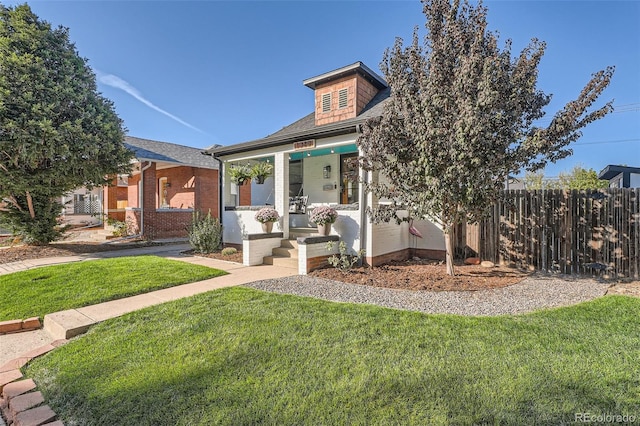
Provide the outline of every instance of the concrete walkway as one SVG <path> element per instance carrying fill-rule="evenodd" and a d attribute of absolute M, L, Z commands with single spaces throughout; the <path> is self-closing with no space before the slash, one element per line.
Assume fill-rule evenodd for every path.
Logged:
<path fill-rule="evenodd" d="M 13 272 L 42 266 L 114 257 L 142 255 L 148 254 L 210 267 L 227 271 L 226 275 L 202 281 L 178 286 L 90 306 L 45 315 L 43 330 L 4 335 L 0 335 L 0 365 L 19 357 L 23 354 L 61 339 L 68 339 L 83 333 L 93 324 L 147 307 L 217 289 L 244 284 L 258 280 L 297 275 L 297 270 L 268 265 L 264 265 L 247 267 L 239 264 L 202 257 L 180 254 L 191 247 L 184 244 L 175 244 L 122 250 L 66 257 L 46 258 L 0 265 L 0 274 Z"/>

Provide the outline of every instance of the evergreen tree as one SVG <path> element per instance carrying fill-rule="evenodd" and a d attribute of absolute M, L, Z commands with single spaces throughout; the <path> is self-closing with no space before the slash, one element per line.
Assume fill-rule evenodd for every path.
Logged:
<path fill-rule="evenodd" d="M 61 27 L 53 29 L 50 24 L 39 19 L 26 4 L 10 8 L 0 5 L 0 198 L 4 202 L 0 214 L 0 221 L 33 244 L 45 244 L 59 237 L 56 221 L 62 208 L 58 200 L 63 194 L 82 186 L 90 187 L 107 184 L 106 176 L 118 173 L 128 173 L 132 153 L 125 148 L 123 123 L 116 114 L 112 103 L 97 92 L 95 77 L 86 60 L 80 57 L 69 39 L 68 29 Z"/>

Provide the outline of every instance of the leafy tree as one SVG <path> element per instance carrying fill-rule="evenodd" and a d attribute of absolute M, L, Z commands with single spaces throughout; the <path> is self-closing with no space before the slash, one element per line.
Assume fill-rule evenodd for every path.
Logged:
<path fill-rule="evenodd" d="M 0 197 L 4 202 L 0 216 L 0 220 L 32 244 L 46 244 L 59 236 L 56 222 L 62 207 L 57 200 L 64 194 L 83 185 L 88 187 L 107 184 L 106 175 L 129 172 L 129 161 L 133 154 L 124 147 L 124 128 L 114 109 L 113 104 L 98 93 L 94 74 L 84 58 L 79 57 L 74 45 L 69 40 L 68 29 L 61 27 L 52 29 L 50 24 L 39 19 L 26 4 L 9 9 L 0 4 Z"/>
<path fill-rule="evenodd" d="M 557 180 L 546 179 L 543 172 L 526 172 L 524 179 L 526 188 L 534 190 L 547 189 L 595 189 L 608 188 L 609 181 L 598 179 L 598 174 L 593 168 L 586 169 L 577 164 L 569 173 L 560 173 Z"/>
<path fill-rule="evenodd" d="M 508 175 L 524 168 L 533 172 L 572 153 L 568 145 L 579 137 L 581 128 L 611 111 L 611 102 L 591 112 L 587 111 L 610 82 L 614 68 L 595 73 L 576 99 L 557 112 L 547 128 L 533 124 L 544 115 L 543 109 L 552 98 L 536 88 L 539 64 L 545 49 L 545 43 L 535 39 L 516 57 L 512 59 L 510 40 L 499 49 L 497 34 L 487 30 L 486 8 L 479 4 L 475 7 L 466 1 L 424 0 L 423 4 L 427 33 L 422 46 L 416 28 L 411 45 L 405 47 L 398 37 L 393 47 L 386 50 L 380 67 L 390 87 L 391 95 L 380 118 L 368 120 L 357 143 L 363 154 L 359 160 L 364 170 L 379 171 L 383 178 L 364 184 L 365 189 L 376 197 L 389 199 L 389 205 L 379 204 L 368 210 L 372 221 L 408 220 L 398 212 L 407 211 L 410 218 L 426 218 L 439 221 L 444 230 L 447 252 L 447 273 L 454 274 L 451 236 L 456 225 L 465 221 L 476 221 L 485 215 L 488 207 L 498 196 Z"/>
<path fill-rule="evenodd" d="M 558 180 L 545 178 L 544 172 L 540 171 L 535 172 L 526 172 L 524 178 L 524 184 L 526 189 L 531 190 L 556 189 L 560 189 L 560 183 Z"/>
<path fill-rule="evenodd" d="M 579 165 L 576 165 L 571 171 L 570 173 L 560 173 L 559 178 L 561 189 L 576 189 L 580 190 L 585 189 L 597 189 L 608 188 L 609 184 L 608 180 L 602 180 L 598 179 L 598 173 L 593 169 L 585 169 Z"/>

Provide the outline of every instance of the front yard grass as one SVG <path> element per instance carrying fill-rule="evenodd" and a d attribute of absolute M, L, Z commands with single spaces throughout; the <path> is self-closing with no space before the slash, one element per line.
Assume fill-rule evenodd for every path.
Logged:
<path fill-rule="evenodd" d="M 574 423 L 576 413 L 640 415 L 640 300 L 621 296 L 608 296 L 575 306 L 519 316 L 469 317 L 424 314 L 363 305 L 343 304 L 293 296 L 273 294 L 246 288 L 228 288 L 146 309 L 95 326 L 88 334 L 32 362 L 26 369 L 65 424 L 102 425 L 321 424 L 525 424 L 550 425 Z"/>
<path fill-rule="evenodd" d="M 226 274 L 220 270 L 154 256 L 137 256 L 87 261 L 39 268 L 0 276 L 0 321 L 26 318 L 38 316 L 42 318 L 45 314 L 94 304 L 206 279 Z"/>

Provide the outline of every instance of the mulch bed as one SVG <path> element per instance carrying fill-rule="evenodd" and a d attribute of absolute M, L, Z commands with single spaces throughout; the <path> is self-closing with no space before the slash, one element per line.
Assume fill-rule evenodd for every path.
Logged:
<path fill-rule="evenodd" d="M 206 253 L 208 254 L 200 253 L 196 253 L 192 250 L 183 252 L 186 254 L 189 254 L 197 256 L 210 258 L 225 261 L 233 262 L 242 264 L 243 260 L 243 255 L 241 250 L 233 254 L 228 255 L 224 255 L 220 252 Z"/>
<path fill-rule="evenodd" d="M 447 275 L 444 262 L 424 259 L 413 259 L 408 261 L 394 262 L 373 268 L 358 267 L 345 274 L 331 267 L 310 272 L 310 276 L 356 284 L 417 291 L 473 291 L 504 287 L 515 284 L 528 276 L 528 272 L 501 266 L 486 268 L 476 265 L 455 264 L 456 277 Z M 43 246 L 17 246 L 0 248 L 0 264 L 39 258 L 75 255 L 125 249 L 153 245 L 148 242 L 137 242 L 115 245 L 86 242 L 70 243 L 61 242 Z M 640 297 L 640 281 L 615 283 L 609 290 L 608 294 L 621 294 Z M 207 254 L 198 254 L 188 251 L 184 253 L 232 262 L 242 263 L 242 252 L 240 251 L 232 255 L 223 255 L 219 252 Z"/>
<path fill-rule="evenodd" d="M 111 251 L 158 245 L 150 242 L 140 242 L 121 244 L 116 245 L 110 244 L 109 245 L 97 243 L 85 242 L 79 242 L 77 243 L 54 243 L 44 246 L 35 246 L 21 245 L 2 247 L 0 249 L 0 264 L 8 263 L 32 259 L 63 256 L 72 256 L 81 254 Z"/>
<path fill-rule="evenodd" d="M 477 265 L 466 265 L 459 263 L 455 265 L 456 276 L 447 275 L 445 265 L 443 261 L 423 259 L 415 259 L 406 261 L 398 261 L 372 268 L 365 267 L 353 268 L 349 273 L 343 273 L 336 269 L 331 267 L 310 272 L 311 276 L 356 284 L 417 291 L 471 291 L 505 287 L 519 282 L 530 274 L 511 268 L 497 266 L 492 268 L 487 268 Z"/>

